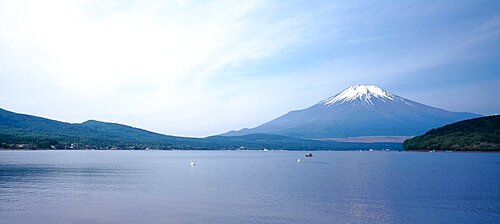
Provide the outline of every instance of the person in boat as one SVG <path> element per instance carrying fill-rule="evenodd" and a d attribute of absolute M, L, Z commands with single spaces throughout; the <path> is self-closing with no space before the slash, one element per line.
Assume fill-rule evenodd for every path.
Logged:
<path fill-rule="evenodd" d="M 304 155 L 307 157 L 312 157 L 312 153 L 310 153 L 308 154 Z"/>

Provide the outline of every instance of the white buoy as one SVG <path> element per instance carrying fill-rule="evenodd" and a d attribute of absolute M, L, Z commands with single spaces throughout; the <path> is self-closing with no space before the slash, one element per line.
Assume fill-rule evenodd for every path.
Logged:
<path fill-rule="evenodd" d="M 195 164 L 192 160 L 190 163 L 190 166 L 194 166 Z"/>
<path fill-rule="evenodd" d="M 301 162 L 300 158 L 298 158 L 297 161 L 299 164 Z"/>

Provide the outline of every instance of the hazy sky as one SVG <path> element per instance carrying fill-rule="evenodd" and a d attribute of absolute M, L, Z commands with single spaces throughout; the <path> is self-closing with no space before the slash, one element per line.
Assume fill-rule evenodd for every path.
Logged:
<path fill-rule="evenodd" d="M 253 127 L 292 110 L 305 108 L 333 95 L 354 84 L 374 84 L 395 94 L 426 104 L 454 111 L 465 111 L 486 114 L 500 113 L 500 1 L 332 1 L 67 1 L 0 1 L 0 108 L 68 122 L 81 122 L 90 119 L 122 123 L 166 134 L 185 136 L 207 136 L 245 127 Z"/>

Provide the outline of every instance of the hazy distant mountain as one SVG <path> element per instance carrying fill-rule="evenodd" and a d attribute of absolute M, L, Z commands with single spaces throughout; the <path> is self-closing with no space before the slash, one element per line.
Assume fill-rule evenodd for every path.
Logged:
<path fill-rule="evenodd" d="M 216 136 L 204 138 L 193 138 L 179 137 L 160 134 L 124 125 L 91 120 L 78 124 L 67 123 L 24 114 L 20 114 L 0 109 L 0 148 L 37 149 L 265 149 L 308 150 L 344 150 L 378 148 L 402 149 L 401 144 L 382 143 L 378 144 L 346 143 L 329 142 L 306 140 L 278 135 L 266 134 L 254 134 L 232 137 Z"/>
<path fill-rule="evenodd" d="M 362 136 L 412 136 L 422 134 L 431 129 L 462 120 L 482 116 L 478 114 L 452 112 L 418 103 L 396 95 L 372 85 L 355 85 L 349 87 L 340 93 L 303 110 L 292 111 L 271 121 L 254 128 L 228 132 L 223 136 L 234 136 L 255 133 L 267 133 L 304 138 L 338 138 Z"/>
<path fill-rule="evenodd" d="M 435 129 L 430 130 L 426 134 L 409 139 L 404 142 L 404 147 L 408 150 L 443 150 L 466 151 L 500 151 L 500 115 L 496 115 L 472 119 L 458 122 Z"/>

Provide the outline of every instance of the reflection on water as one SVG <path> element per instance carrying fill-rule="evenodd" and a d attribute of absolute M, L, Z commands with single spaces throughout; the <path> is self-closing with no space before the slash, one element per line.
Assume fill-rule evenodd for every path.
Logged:
<path fill-rule="evenodd" d="M 303 158 L 301 163 L 297 163 L 297 158 L 302 158 L 305 152 L 161 151 L 0 151 L 0 223 L 237 223 L 462 223 L 499 223 L 500 216 L 500 154 L 470 153 L 409 153 L 387 152 L 317 152 L 313 158 Z M 191 160 L 196 162 L 196 166 L 189 166 Z"/>

